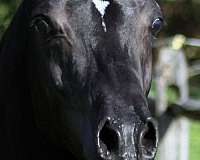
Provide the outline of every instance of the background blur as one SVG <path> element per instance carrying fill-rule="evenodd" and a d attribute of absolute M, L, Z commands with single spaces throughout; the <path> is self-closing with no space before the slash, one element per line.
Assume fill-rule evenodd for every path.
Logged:
<path fill-rule="evenodd" d="M 200 38 L 200 0 L 159 0 L 158 2 L 163 10 L 164 16 L 166 21 L 166 25 L 165 25 L 163 30 L 158 39 L 159 39 L 163 42 L 162 46 L 169 46 L 170 44 L 165 43 L 167 38 L 173 38 L 176 34 L 180 34 L 184 35 L 186 39 L 189 38 Z M 21 0 L 0 0 L 0 39 L 10 22 L 16 10 L 19 5 Z M 200 123 L 197 121 L 191 121 L 190 119 L 189 124 L 189 160 L 200 160 Z M 197 67 L 197 73 L 200 65 L 200 47 L 191 45 L 182 45 L 182 49 L 184 52 L 188 66 L 192 66 L 194 63 Z M 200 75 L 198 73 L 188 78 L 189 88 L 189 96 L 197 100 L 200 100 Z M 170 87 L 167 90 L 167 98 L 169 102 L 174 103 L 176 102 L 180 93 L 178 93 L 176 88 Z M 158 58 L 159 46 L 154 48 L 154 65 Z M 151 93 L 152 97 L 156 95 L 155 91 L 156 85 L 154 81 L 153 82 Z M 177 158 L 177 160 L 181 160 L 183 159 Z"/>
<path fill-rule="evenodd" d="M 200 38 L 200 0 L 160 0 L 159 2 L 163 10 L 164 15 L 167 23 L 163 31 L 160 35 L 159 38 L 163 39 L 174 36 L 177 34 L 181 34 L 188 38 Z M 200 125 L 199 121 L 189 120 L 189 139 L 188 154 L 189 154 L 188 158 L 184 158 L 177 157 L 176 160 L 183 160 L 181 159 L 188 160 L 186 159 L 193 160 L 200 160 Z M 182 49 L 186 58 L 188 66 L 198 66 L 197 70 L 199 70 L 200 58 L 200 46 L 184 45 Z M 200 100 L 200 76 L 199 72 L 198 73 L 188 78 L 189 88 L 189 96 L 196 100 Z M 178 95 L 174 88 L 167 88 L 168 97 L 168 101 L 176 102 Z M 155 57 L 157 57 L 156 50 L 155 53 Z M 153 59 L 156 60 L 156 58 Z M 190 70 L 190 68 L 187 69 Z"/>

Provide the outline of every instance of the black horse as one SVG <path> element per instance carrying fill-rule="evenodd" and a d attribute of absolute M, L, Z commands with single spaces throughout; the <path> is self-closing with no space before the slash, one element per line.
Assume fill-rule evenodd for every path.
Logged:
<path fill-rule="evenodd" d="M 24 0 L 8 29 L 2 39 L 0 46 L 0 151 L 0 160 L 45 160 L 58 159 L 85 160 L 141 160 L 154 159 L 156 151 L 158 138 L 156 124 L 149 111 L 147 103 L 147 97 L 151 81 L 151 69 L 152 57 L 151 53 L 152 41 L 161 28 L 163 22 L 160 8 L 154 0 L 28 0 Z"/>

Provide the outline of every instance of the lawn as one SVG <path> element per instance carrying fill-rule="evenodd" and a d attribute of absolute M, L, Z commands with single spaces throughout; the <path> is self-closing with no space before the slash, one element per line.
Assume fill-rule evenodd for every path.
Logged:
<path fill-rule="evenodd" d="M 190 153 L 189 158 L 190 156 L 189 160 L 200 160 L 200 122 L 198 121 L 191 121 L 190 126 L 190 151 L 189 151 Z M 190 79 L 190 96 L 196 99 L 199 99 L 200 97 L 200 89 L 199 85 L 200 79 L 199 77 L 197 78 Z"/>
<path fill-rule="evenodd" d="M 190 126 L 190 141 L 189 154 L 190 152 L 189 156 L 189 160 L 200 160 L 200 123 L 197 121 L 191 121 Z"/>

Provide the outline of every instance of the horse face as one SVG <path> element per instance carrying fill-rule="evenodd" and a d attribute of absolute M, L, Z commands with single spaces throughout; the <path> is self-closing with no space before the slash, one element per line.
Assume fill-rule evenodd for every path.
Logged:
<path fill-rule="evenodd" d="M 160 9 L 156 2 L 152 0 L 86 0 L 64 1 L 45 0 L 35 3 L 32 12 L 32 19 L 30 23 L 29 53 L 29 78 L 31 83 L 32 99 L 34 106 L 35 119 L 38 127 L 53 143 L 58 144 L 62 146 L 74 154 L 77 159 L 85 159 L 89 160 L 100 159 L 125 160 L 148 159 L 153 159 L 155 155 L 157 146 L 157 127 L 148 109 L 146 97 L 150 88 L 152 55 L 151 54 L 152 40 L 156 33 L 160 30 L 162 23 L 162 17 Z"/>

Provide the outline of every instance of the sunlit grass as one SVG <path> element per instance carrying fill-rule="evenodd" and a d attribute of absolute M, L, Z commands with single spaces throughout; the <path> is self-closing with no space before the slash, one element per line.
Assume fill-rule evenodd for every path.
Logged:
<path fill-rule="evenodd" d="M 189 160 L 200 160 L 200 121 L 191 121 L 190 126 L 190 138 L 189 143 L 190 141 L 189 148 Z M 190 87 L 190 96 L 196 99 L 200 99 L 200 86 L 198 82 L 194 83 L 196 82 L 192 81 Z M 197 78 L 196 80 L 198 80 Z"/>
<path fill-rule="evenodd" d="M 199 160 L 200 158 L 200 125 L 199 121 L 191 121 L 190 128 L 190 138 L 189 143 L 190 141 L 189 147 L 190 145 L 189 150 L 189 160 Z"/>

